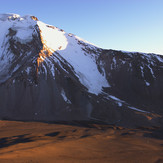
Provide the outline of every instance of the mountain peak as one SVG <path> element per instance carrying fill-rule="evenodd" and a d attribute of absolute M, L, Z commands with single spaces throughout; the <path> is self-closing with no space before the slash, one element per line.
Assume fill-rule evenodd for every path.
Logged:
<path fill-rule="evenodd" d="M 16 14 L 0 14 L 0 20 L 3 21 L 10 20 L 14 20 L 20 18 L 20 15 Z"/>
<path fill-rule="evenodd" d="M 38 18 L 34 16 L 30 15 L 21 16 L 17 14 L 7 13 L 9 14 L 0 14 L 0 21 L 4 21 L 8 20 L 12 21 L 10 20 L 19 20 L 17 21 L 25 20 L 30 19 L 28 20 L 32 19 L 38 21 Z"/>
<path fill-rule="evenodd" d="M 162 109 L 163 103 L 161 100 L 163 96 L 163 88 L 162 84 L 163 78 L 163 56 L 159 56 L 154 54 L 135 53 L 101 49 L 82 39 L 61 29 L 44 23 L 40 21 L 34 16 L 27 15 L 22 17 L 16 14 L 0 14 L 0 31 L 1 35 L 0 40 L 0 109 L 1 112 L 0 119 L 6 116 L 12 119 L 31 120 L 45 120 L 49 121 L 60 120 L 79 120 L 93 119 L 100 120 L 111 123 L 127 124 L 128 125 L 150 124 L 154 125 L 159 123 L 159 119 L 163 113 Z"/>
<path fill-rule="evenodd" d="M 14 61 L 14 63 L 17 59 L 20 63 L 14 64 L 16 69 L 10 70 L 11 75 L 21 66 L 19 57 L 24 58 L 28 56 L 34 57 L 36 55 L 32 52 L 33 56 L 31 56 L 31 52 L 27 53 L 28 49 L 19 56 L 14 53 L 18 53 L 18 46 L 22 48 L 28 45 L 35 49 L 31 44 L 37 40 L 42 44 L 36 46 L 40 47 L 40 53 L 36 54 L 37 58 L 37 73 L 38 69 L 42 62 L 46 62 L 49 58 L 48 57 L 52 55 L 56 57 L 56 53 L 60 53 L 61 57 L 69 62 L 79 77 L 80 82 L 92 93 L 98 94 L 102 91 L 102 87 L 110 86 L 106 80 L 105 76 L 100 73 L 97 66 L 95 62 L 95 58 L 97 57 L 94 53 L 100 50 L 96 46 L 92 45 L 86 41 L 72 34 L 68 34 L 63 30 L 53 26 L 44 23 L 40 21 L 35 21 L 37 18 L 33 16 L 25 16 L 21 17 L 15 14 L 1 14 L 1 19 L 6 20 L 1 23 L 1 27 L 2 39 L 0 39 L 0 43 L 2 47 L 8 45 L 8 49 L 11 50 L 10 54 L 8 51 L 8 57 L 2 50 L 0 55 L 1 59 L 0 67 L 2 66 L 0 73 L 1 75 L 5 73 L 9 78 L 7 70 L 6 72 L 7 67 Z M 2 82 L 3 81 L 7 79 L 8 78 L 3 78 Z M 49 62 L 50 65 L 54 63 Z M 89 68 L 89 73 L 87 72 Z M 77 61 L 80 60 L 80 62 Z"/>

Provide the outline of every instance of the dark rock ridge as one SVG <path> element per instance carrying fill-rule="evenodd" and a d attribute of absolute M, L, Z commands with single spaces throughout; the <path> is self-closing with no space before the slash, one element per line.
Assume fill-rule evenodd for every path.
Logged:
<path fill-rule="evenodd" d="M 102 49 L 88 43 L 72 34 L 68 34 L 56 27 L 46 25 L 47 30 L 51 31 L 55 30 L 57 36 L 53 40 L 59 39 L 57 33 L 62 34 L 67 40 L 66 49 L 62 43 L 55 49 L 48 45 L 48 41 L 45 38 L 45 33 L 37 18 L 27 16 L 23 17 L 11 15 L 1 15 L 0 20 L 3 24 L 7 22 L 12 25 L 6 27 L 6 32 L 0 43 L 0 64 L 1 68 L 0 73 L 0 118 L 9 120 L 60 121 L 87 120 L 93 120 L 102 121 L 108 123 L 130 127 L 147 126 L 161 126 L 163 122 L 162 118 L 163 114 L 163 56 L 154 54 L 136 53 Z M 83 64 L 81 68 L 77 69 L 82 61 L 82 55 L 90 60 L 90 68 L 87 63 Z M 30 28 L 31 35 L 24 39 L 26 35 L 22 31 Z M 32 25 L 20 26 L 18 22 L 29 23 L 30 20 Z M 65 56 L 71 52 L 70 58 Z M 97 66 L 92 71 L 93 65 Z M 97 73 L 93 74 L 94 70 Z M 83 70 L 84 68 L 88 71 Z M 1 24 L 0 27 L 1 32 Z"/>

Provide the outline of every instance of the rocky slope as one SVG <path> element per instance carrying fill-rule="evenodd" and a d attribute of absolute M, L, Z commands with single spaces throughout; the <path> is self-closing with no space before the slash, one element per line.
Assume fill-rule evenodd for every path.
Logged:
<path fill-rule="evenodd" d="M 98 120 L 109 123 L 126 126 L 158 126 L 162 125 L 163 107 L 163 56 L 154 54 L 135 53 L 111 50 L 106 50 L 99 48 L 72 34 L 64 32 L 63 30 L 53 26 L 45 24 L 33 16 L 26 16 L 22 17 L 14 14 L 2 14 L 0 17 L 0 106 L 0 119 L 25 120 L 52 121 L 65 120 Z"/>

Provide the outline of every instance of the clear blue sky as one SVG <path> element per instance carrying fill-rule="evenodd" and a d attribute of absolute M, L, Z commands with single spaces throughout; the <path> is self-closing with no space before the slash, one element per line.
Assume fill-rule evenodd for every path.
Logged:
<path fill-rule="evenodd" d="M 0 2 L 0 13 L 15 13 L 19 14 L 23 16 L 28 14 L 36 16 L 42 21 L 48 24 L 56 26 L 65 30 L 66 32 L 75 34 L 80 37 L 99 46 L 103 48 L 109 49 L 113 49 L 130 51 L 151 52 L 159 54 L 163 54 L 163 0 L 4 0 Z"/>

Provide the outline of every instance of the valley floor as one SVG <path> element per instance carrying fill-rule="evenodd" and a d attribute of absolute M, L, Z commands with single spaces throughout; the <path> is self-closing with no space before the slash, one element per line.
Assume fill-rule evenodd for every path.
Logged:
<path fill-rule="evenodd" d="M 0 163 L 66 163 L 88 163 L 100 163 L 98 162 L 105 163 L 128 163 L 159 163 L 163 162 L 163 130 L 154 128 L 150 128 L 128 129 L 109 125 L 93 123 L 74 122 L 71 124 L 62 124 L 57 123 L 53 124 L 38 122 L 29 122 L 7 121 L 0 121 Z"/>

